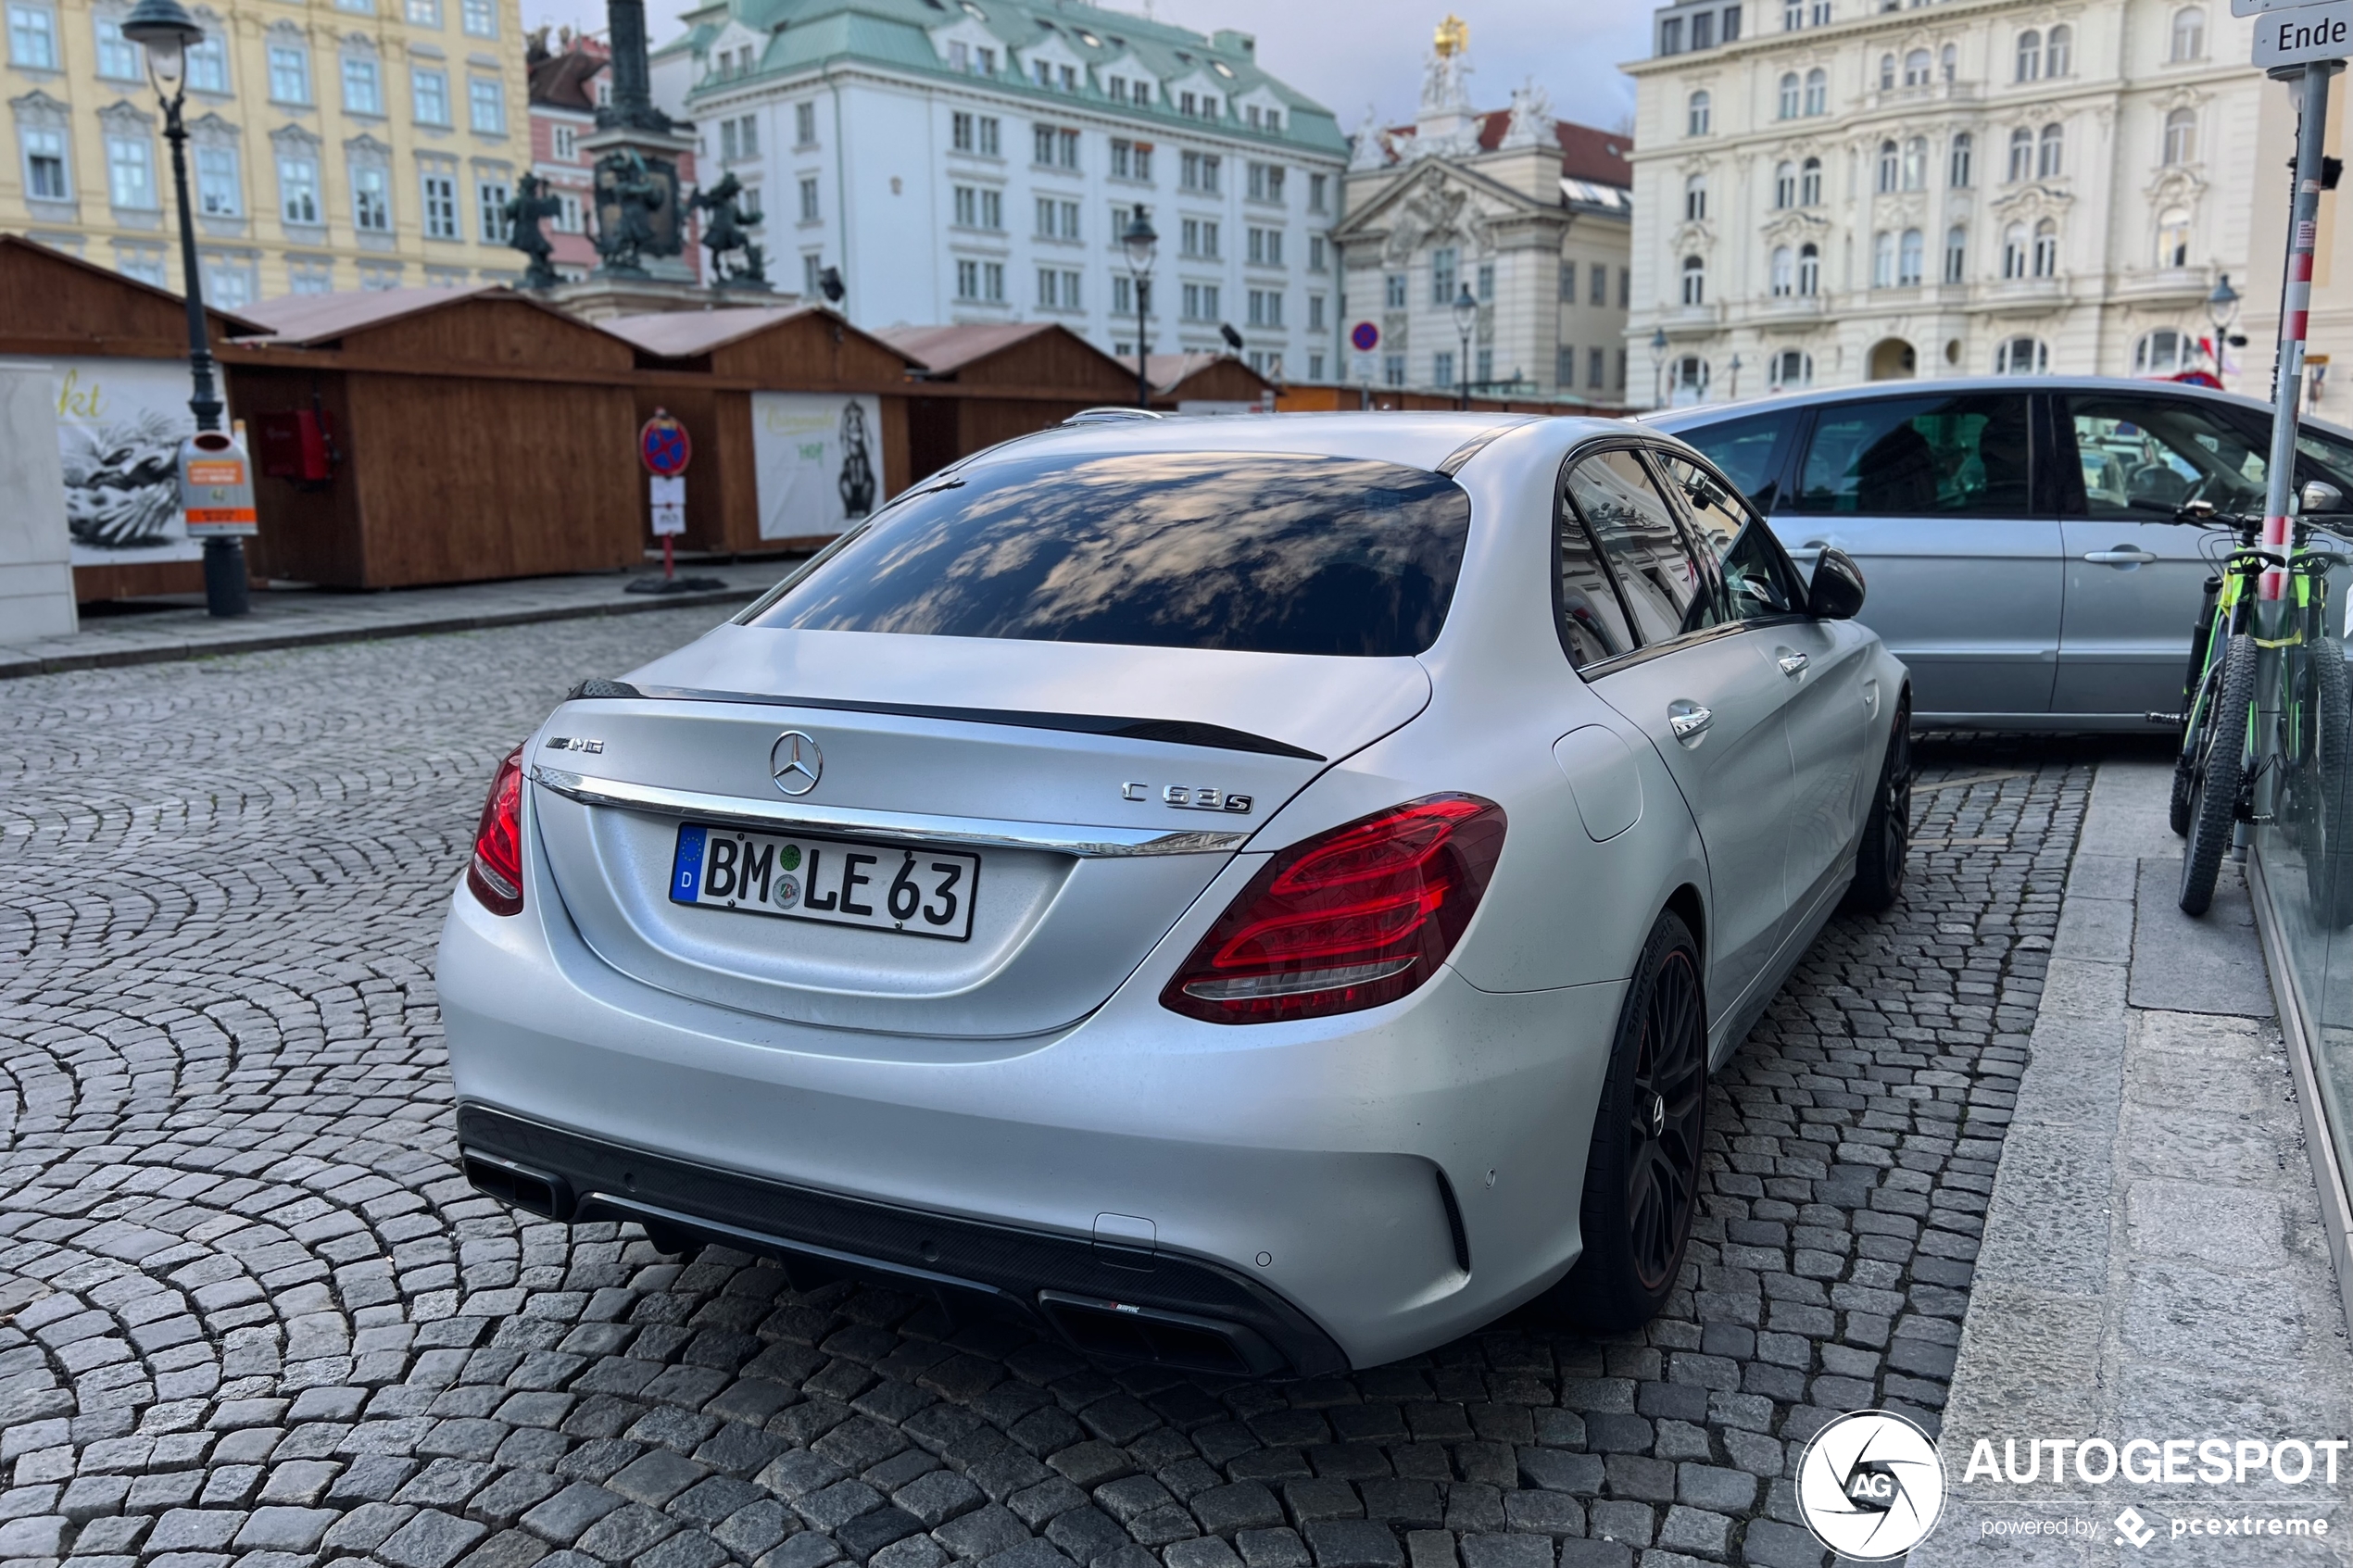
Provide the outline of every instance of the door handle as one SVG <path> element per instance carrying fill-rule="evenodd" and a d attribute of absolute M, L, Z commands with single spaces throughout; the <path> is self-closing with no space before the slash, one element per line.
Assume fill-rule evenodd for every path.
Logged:
<path fill-rule="evenodd" d="M 1712 711 L 1707 708 L 1684 699 L 1677 699 L 1669 708 L 1669 724 L 1674 736 L 1680 741 L 1688 743 L 1696 741 L 1712 724 Z"/>
<path fill-rule="evenodd" d="M 2082 558 L 2085 562 L 2114 566 L 2128 566 L 2152 563 L 2160 558 L 2155 554 L 2127 545 L 2088 553 Z"/>
<path fill-rule="evenodd" d="M 1794 678 L 1800 676 L 1809 666 L 1809 658 L 1805 652 L 1783 649 L 1779 652 L 1776 662 L 1779 668 L 1785 676 Z"/>

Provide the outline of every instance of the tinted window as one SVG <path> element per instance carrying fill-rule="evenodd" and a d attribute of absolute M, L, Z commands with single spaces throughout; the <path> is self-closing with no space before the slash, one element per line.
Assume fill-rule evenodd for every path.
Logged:
<path fill-rule="evenodd" d="M 1754 620 L 1802 612 L 1805 596 L 1787 559 L 1767 524 L 1703 468 L 1672 454 L 1656 453 L 1666 483 L 1680 493 L 1703 544 L 1715 553 L 1732 616 Z"/>
<path fill-rule="evenodd" d="M 1573 665 L 1579 669 L 1631 651 L 1637 644 L 1592 539 L 1572 508 L 1564 500 L 1559 512 L 1558 546 L 1558 594 L 1562 640 Z"/>
<path fill-rule="evenodd" d="M 1583 459 L 1569 471 L 1567 495 L 1604 552 L 1642 643 L 1657 643 L 1718 622 L 1722 620 L 1707 577 L 1689 548 L 1668 506 L 1632 450 L 1615 450 Z"/>
<path fill-rule="evenodd" d="M 2267 464 L 2268 431 L 2248 431 L 2215 416 L 2194 400 L 2131 395 L 2070 395 L 2067 400 L 2076 444 L 2086 511 L 2093 518 L 2170 521 L 2186 501 L 2201 498 L 2226 514 L 2261 510 Z"/>
<path fill-rule="evenodd" d="M 1803 513 L 1890 517 L 1957 515 L 2019 518 L 2030 516 L 2028 399 L 2023 395 L 1993 394 L 1942 397 L 1879 399 L 1821 408 L 1803 466 L 1793 508 Z"/>
<path fill-rule="evenodd" d="M 1366 657 L 1416 655 L 1435 641 L 1454 589 L 1468 528 L 1469 498 L 1450 478 L 1378 461 L 1229 453 L 1154 453 L 1073 459 L 1044 455 L 990 464 L 915 494 L 887 510 L 751 623 L 775 627 Z"/>
<path fill-rule="evenodd" d="M 1674 433 L 1708 458 L 1728 479 L 1763 510 L 1770 511 L 1794 419 L 1790 412 L 1776 412 Z"/>

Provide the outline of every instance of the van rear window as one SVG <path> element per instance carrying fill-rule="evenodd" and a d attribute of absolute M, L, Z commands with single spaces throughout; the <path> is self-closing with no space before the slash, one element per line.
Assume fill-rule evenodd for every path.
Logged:
<path fill-rule="evenodd" d="M 990 463 L 916 491 L 886 509 L 749 621 L 766 627 L 1363 657 L 1418 655 L 1436 640 L 1455 588 L 1468 531 L 1469 497 L 1453 480 L 1424 470 L 1364 459 L 1249 453 L 1137 453 L 1072 459 L 1043 455 Z"/>

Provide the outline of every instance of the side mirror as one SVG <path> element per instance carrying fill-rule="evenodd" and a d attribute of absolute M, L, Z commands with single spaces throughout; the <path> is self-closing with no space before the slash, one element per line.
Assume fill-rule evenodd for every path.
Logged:
<path fill-rule="evenodd" d="M 2314 480 L 2307 483 L 2299 493 L 2299 508 L 2302 514 L 2338 514 L 2347 510 L 2342 491 L 2335 485 L 2325 481 Z"/>
<path fill-rule="evenodd" d="M 1817 620 L 1843 620 L 1855 618 L 1865 601 L 1866 584 L 1860 570 L 1849 556 L 1835 547 L 1824 547 L 1816 562 L 1808 596 L 1806 613 Z"/>

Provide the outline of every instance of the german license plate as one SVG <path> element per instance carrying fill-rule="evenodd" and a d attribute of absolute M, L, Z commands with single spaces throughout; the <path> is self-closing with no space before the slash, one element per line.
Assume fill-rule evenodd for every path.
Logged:
<path fill-rule="evenodd" d="M 975 855 L 838 839 L 790 836 L 689 822 L 680 827 L 668 893 L 673 903 L 862 927 L 955 941 L 969 940 L 980 859 Z"/>

